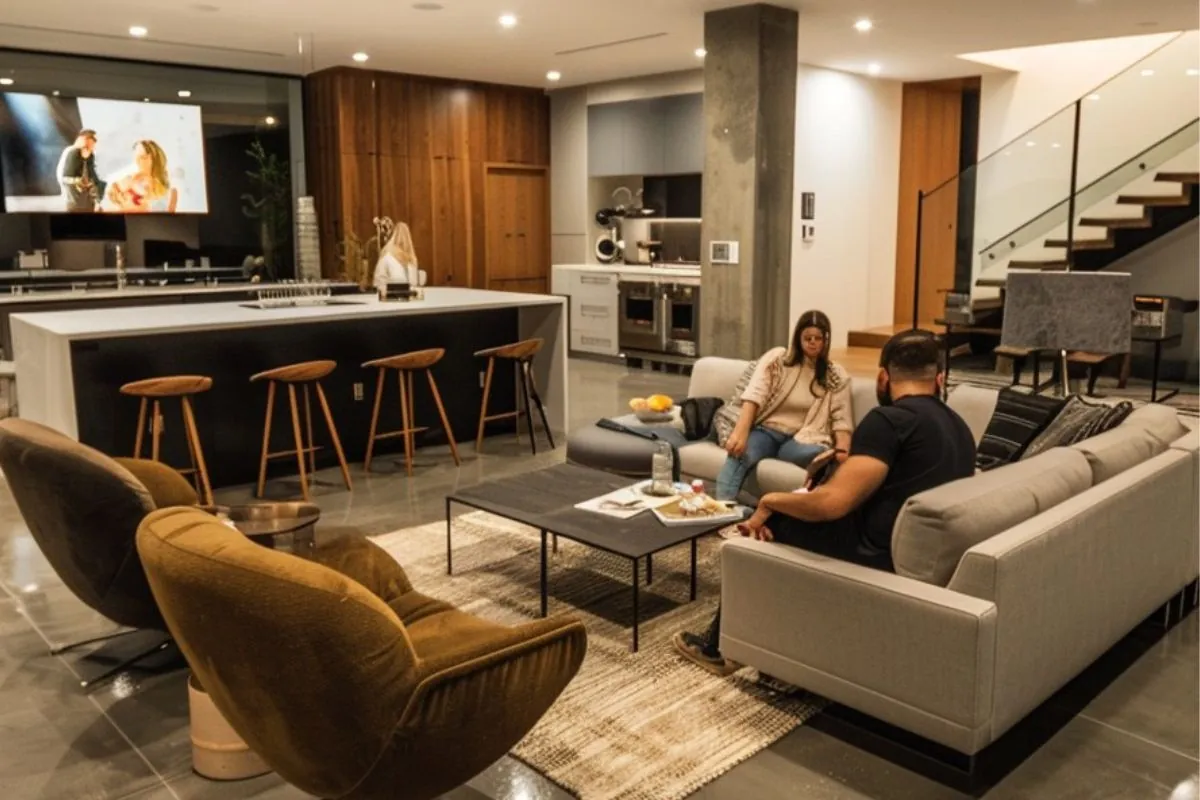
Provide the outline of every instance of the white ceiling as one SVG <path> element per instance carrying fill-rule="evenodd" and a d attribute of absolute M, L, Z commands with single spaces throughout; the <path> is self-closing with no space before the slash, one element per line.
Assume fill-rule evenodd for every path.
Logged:
<path fill-rule="evenodd" d="M 561 70 L 565 86 L 694 68 L 698 63 L 693 51 L 703 43 L 703 12 L 738 4 L 733 0 L 440 0 L 443 11 L 418 11 L 413 0 L 115 0 L 89 5 L 73 0 L 0 0 L 0 46 L 298 74 L 348 64 L 353 51 L 367 51 L 372 68 L 543 87 L 547 70 Z M 981 66 L 957 59 L 956 54 L 1060 42 L 1200 28 L 1200 10 L 1194 0 L 794 0 L 777 3 L 800 10 L 799 58 L 801 62 L 858 72 L 877 61 L 885 78 L 912 80 L 978 74 Z M 851 27 L 858 16 L 872 17 L 877 27 L 865 36 Z M 507 11 L 521 19 L 515 29 L 503 30 L 496 20 Z M 131 24 L 148 27 L 150 38 L 139 41 L 127 36 Z"/>

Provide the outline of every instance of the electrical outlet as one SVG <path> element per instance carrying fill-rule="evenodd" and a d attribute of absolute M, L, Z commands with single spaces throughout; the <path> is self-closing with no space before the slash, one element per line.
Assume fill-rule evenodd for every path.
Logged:
<path fill-rule="evenodd" d="M 360 402 L 364 400 L 364 384 L 359 382 L 353 384 L 353 401 Z"/>
<path fill-rule="evenodd" d="M 479 386 L 481 389 L 484 388 L 485 384 L 486 373 L 483 371 L 479 371 Z"/>

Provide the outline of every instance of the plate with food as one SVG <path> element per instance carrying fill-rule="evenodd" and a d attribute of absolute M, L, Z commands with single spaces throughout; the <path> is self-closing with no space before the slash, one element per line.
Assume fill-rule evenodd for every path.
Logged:
<path fill-rule="evenodd" d="M 675 405 L 672 398 L 665 395 L 658 394 L 643 398 L 634 398 L 628 403 L 638 420 L 644 423 L 662 423 L 672 421 L 674 417 Z"/>
<path fill-rule="evenodd" d="M 715 500 L 707 495 L 689 495 L 685 494 L 663 505 L 654 508 L 653 512 L 664 525 L 671 526 L 693 525 L 703 523 L 719 524 L 740 522 L 744 518 L 741 509 L 735 505 Z"/>

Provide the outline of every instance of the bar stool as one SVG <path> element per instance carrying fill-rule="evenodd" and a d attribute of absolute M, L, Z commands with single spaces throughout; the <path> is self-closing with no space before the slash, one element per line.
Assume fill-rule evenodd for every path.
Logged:
<path fill-rule="evenodd" d="M 163 399 L 180 398 L 186 440 L 192 465 L 190 469 L 178 470 L 183 475 L 192 475 L 197 492 L 209 506 L 213 504 L 212 491 L 190 397 L 209 391 L 213 382 L 211 377 L 195 375 L 179 375 L 158 377 L 127 383 L 120 388 L 121 394 L 141 398 L 133 458 L 141 458 L 147 421 L 147 413 L 151 400 L 153 401 L 151 427 L 151 459 L 160 462 L 160 450 L 163 421 L 161 403 Z"/>
<path fill-rule="evenodd" d="M 259 474 L 256 496 L 262 498 L 265 488 L 266 470 L 268 459 L 293 455 L 297 458 L 303 499 L 309 501 L 308 474 L 316 472 L 315 453 L 319 448 L 314 445 L 310 387 L 314 387 L 338 458 L 347 490 L 353 490 L 349 470 L 327 399 L 320 382 L 337 367 L 335 361 L 321 360 L 289 365 L 265 371 L 252 376 L 251 382 L 268 381 L 268 391 Z M 286 384 L 290 403 L 292 426 L 296 449 L 270 453 L 269 447 L 276 388 L 279 383 Z M 296 388 L 297 384 L 303 388 L 307 439 L 307 447 L 301 429 Z M 305 453 L 309 462 L 306 469 Z"/>
<path fill-rule="evenodd" d="M 377 385 L 364 466 L 365 471 L 370 472 L 374 444 L 378 440 L 400 436 L 404 438 L 406 470 L 409 477 L 413 475 L 413 434 L 427 430 L 427 427 L 416 427 L 413 378 L 415 372 L 424 371 L 457 467 L 461 464 L 455 439 L 431 368 L 444 357 L 445 349 L 437 348 L 412 352 L 368 361 L 361 366 L 366 369 L 378 369 Z M 389 433 L 377 433 L 377 429 L 387 370 L 397 370 L 403 428 Z"/>
<path fill-rule="evenodd" d="M 489 396 L 496 359 L 504 359 L 513 361 L 524 402 L 524 413 L 527 420 L 533 455 L 537 453 L 536 437 L 531 407 L 535 403 L 552 450 L 555 445 L 531 368 L 534 359 L 545 343 L 539 337 L 475 352 L 475 357 L 488 358 L 476 445 L 476 451 L 481 452 L 486 423 L 491 421 L 520 417 L 522 403 L 519 397 L 516 411 L 492 415 L 487 414 Z"/>

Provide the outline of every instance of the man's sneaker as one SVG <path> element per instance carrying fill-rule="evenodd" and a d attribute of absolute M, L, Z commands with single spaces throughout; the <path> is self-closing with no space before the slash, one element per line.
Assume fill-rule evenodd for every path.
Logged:
<path fill-rule="evenodd" d="M 708 645 L 707 641 L 702 637 L 694 634 L 681 632 L 676 634 L 673 638 L 673 643 L 680 654 L 702 668 L 721 677 L 726 677 L 734 673 L 740 668 L 737 664 L 722 657 L 718 651 Z"/>

